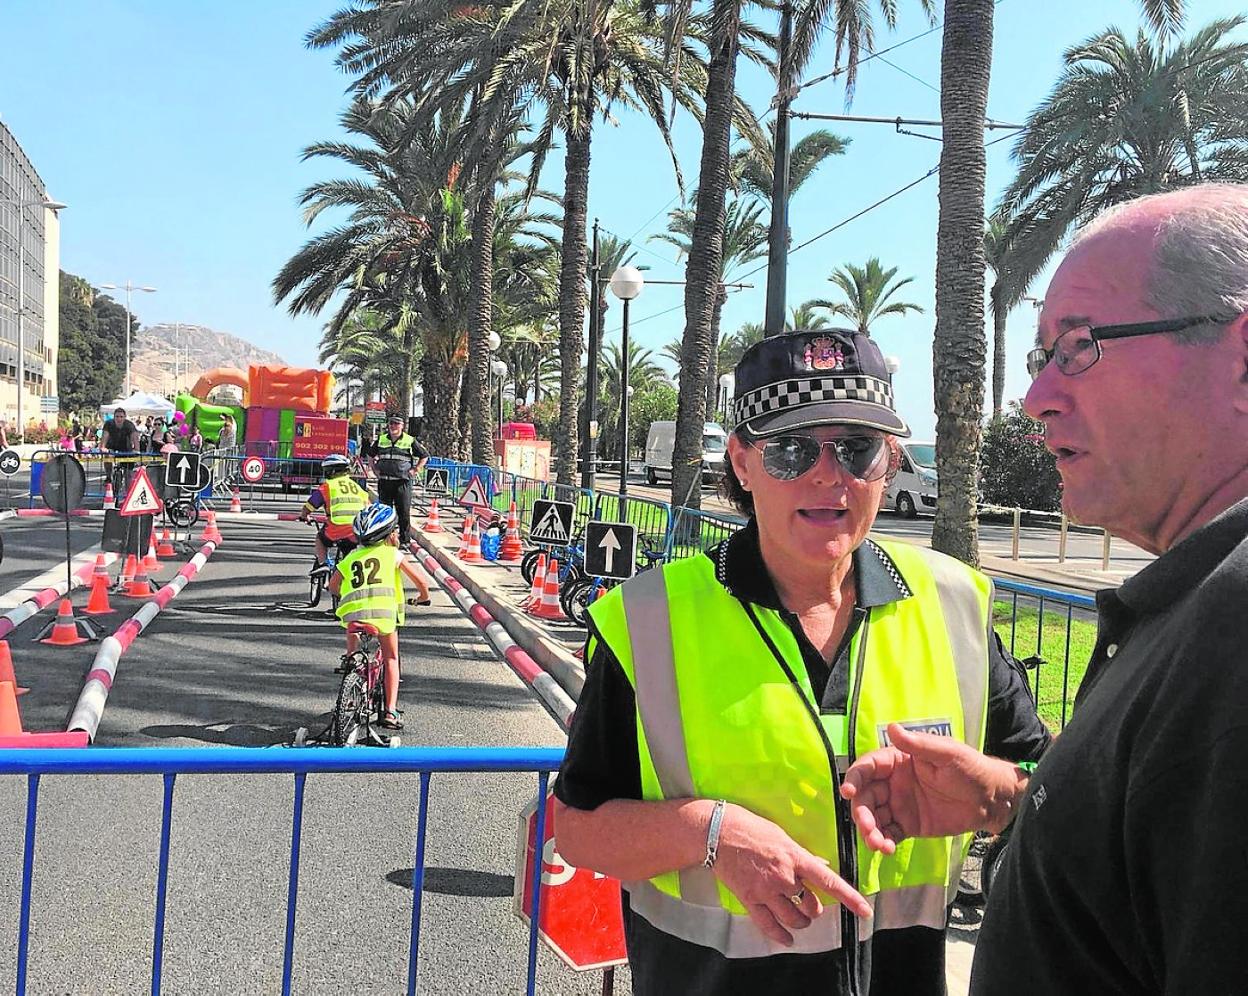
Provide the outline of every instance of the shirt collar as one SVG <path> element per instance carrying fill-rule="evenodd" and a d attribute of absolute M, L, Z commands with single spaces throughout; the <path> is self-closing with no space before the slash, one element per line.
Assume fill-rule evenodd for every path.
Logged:
<path fill-rule="evenodd" d="M 777 610 L 784 608 L 762 557 L 756 520 L 752 516 L 744 527 L 716 546 L 704 552 L 715 563 L 716 579 L 734 595 L 747 601 Z M 852 554 L 855 574 L 856 606 L 870 608 L 909 598 L 912 593 L 895 563 L 882 548 L 868 538 Z"/>
<path fill-rule="evenodd" d="M 1194 532 L 1127 581 L 1114 593 L 1121 602 L 1138 614 L 1156 613 L 1173 606 L 1180 597 L 1196 588 L 1239 546 L 1248 541 L 1248 498 L 1245 498 Z"/>

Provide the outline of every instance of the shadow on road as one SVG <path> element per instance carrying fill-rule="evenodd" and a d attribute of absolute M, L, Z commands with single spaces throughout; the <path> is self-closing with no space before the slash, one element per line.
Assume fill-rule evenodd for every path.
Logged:
<path fill-rule="evenodd" d="M 471 869 L 426 866 L 423 891 L 453 896 L 493 898 L 510 897 L 514 892 L 514 876 Z M 385 879 L 391 883 L 410 890 L 413 885 L 413 868 L 403 868 L 386 873 Z"/>

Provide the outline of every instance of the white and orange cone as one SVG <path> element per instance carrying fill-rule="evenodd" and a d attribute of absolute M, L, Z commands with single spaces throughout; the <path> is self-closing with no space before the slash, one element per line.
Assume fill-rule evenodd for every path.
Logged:
<path fill-rule="evenodd" d="M 518 520 L 515 502 L 510 503 L 506 532 L 499 549 L 498 560 L 511 563 L 519 562 L 523 557 L 523 547 L 519 534 Z"/>
<path fill-rule="evenodd" d="M 475 518 L 471 518 L 468 538 L 468 547 L 466 551 L 460 558 L 463 563 L 483 563 L 484 559 L 481 549 L 479 532 Z"/>
<path fill-rule="evenodd" d="M 241 513 L 242 511 L 240 495 L 237 489 L 233 490 L 229 512 L 233 513 Z"/>
<path fill-rule="evenodd" d="M 437 498 L 432 497 L 430 507 L 426 523 L 422 529 L 426 532 L 440 532 L 444 531 L 440 523 Z"/>
<path fill-rule="evenodd" d="M 528 611 L 540 604 L 541 596 L 544 585 L 547 563 L 546 554 L 543 550 L 538 556 L 529 593 L 522 606 Z"/>
<path fill-rule="evenodd" d="M 567 618 L 560 607 L 558 563 L 557 559 L 551 558 L 544 583 L 540 604 L 531 613 L 534 617 L 547 620 L 562 620 Z"/>
<path fill-rule="evenodd" d="M 111 481 L 107 481 L 105 484 L 103 507 L 106 510 L 116 509 L 115 497 Z"/>

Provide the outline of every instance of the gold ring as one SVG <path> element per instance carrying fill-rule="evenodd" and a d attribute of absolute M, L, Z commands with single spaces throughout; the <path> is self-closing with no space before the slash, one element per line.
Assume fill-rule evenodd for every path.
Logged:
<path fill-rule="evenodd" d="M 804 887 L 795 894 L 788 897 L 790 902 L 796 907 L 800 907 L 804 899 L 806 893 Z"/>

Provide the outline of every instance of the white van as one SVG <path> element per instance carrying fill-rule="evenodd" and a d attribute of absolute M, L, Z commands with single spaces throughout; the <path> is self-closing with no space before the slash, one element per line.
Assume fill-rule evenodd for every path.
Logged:
<path fill-rule="evenodd" d="M 655 421 L 650 424 L 645 450 L 645 470 L 647 482 L 657 484 L 661 473 L 671 480 L 672 472 L 672 458 L 676 423 L 672 421 Z M 727 432 L 716 423 L 708 422 L 704 424 L 703 441 L 702 473 L 704 482 L 722 477 L 728 437 Z"/>
<path fill-rule="evenodd" d="M 935 514 L 938 489 L 935 448 L 934 441 L 899 441 L 902 453 L 899 472 L 885 492 L 883 506 L 890 509 L 907 518 L 914 518 L 920 511 Z"/>

